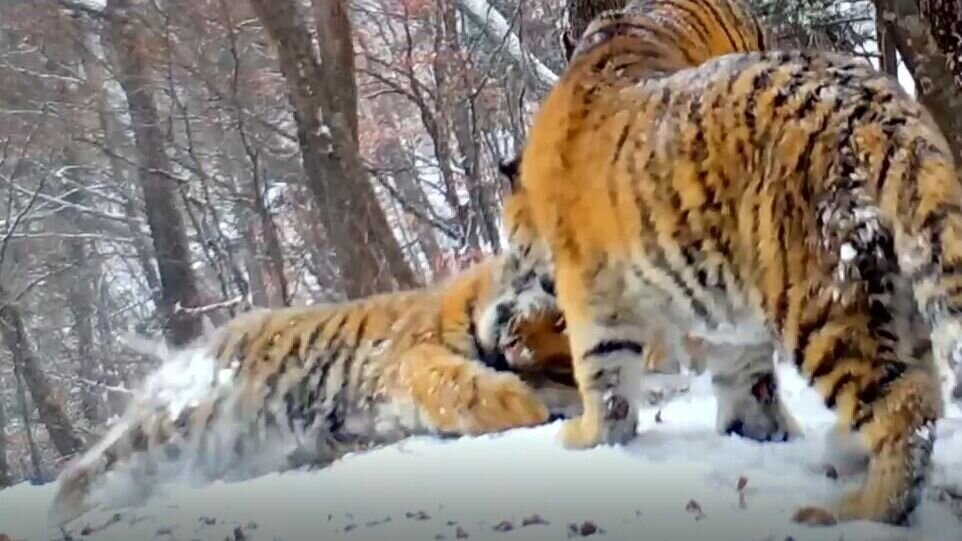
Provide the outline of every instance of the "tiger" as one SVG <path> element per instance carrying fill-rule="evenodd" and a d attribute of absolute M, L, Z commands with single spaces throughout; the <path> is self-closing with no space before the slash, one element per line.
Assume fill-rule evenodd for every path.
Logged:
<path fill-rule="evenodd" d="M 931 465 L 937 423 L 944 411 L 937 367 L 958 364 L 962 328 L 962 190 L 948 144 L 927 111 L 891 78 L 861 60 L 837 53 L 763 48 L 742 53 L 743 46 L 764 33 L 749 11 L 739 0 L 642 0 L 595 18 L 585 31 L 565 71 L 539 106 L 521 153 L 519 185 L 505 203 L 504 224 L 511 234 L 505 287 L 514 288 L 494 304 L 497 310 L 545 309 L 554 301 L 565 317 L 583 414 L 564 423 L 558 437 L 571 449 L 630 442 L 637 434 L 637 409 L 630 396 L 643 376 L 640 359 L 653 339 L 691 334 L 704 345 L 722 420 L 727 411 L 734 432 L 745 432 L 750 421 L 767 433 L 784 432 L 788 422 L 771 369 L 775 353 L 794 365 L 837 416 L 838 432 L 857 443 L 866 460 L 862 486 L 828 505 L 800 505 L 791 518 L 810 525 L 862 519 L 897 525 L 910 525 Z M 551 283 L 551 296 L 534 284 Z"/>
<path fill-rule="evenodd" d="M 247 461 L 264 474 L 277 467 L 269 451 L 280 448 L 284 460 L 279 467 L 324 466 L 351 452 L 388 444 L 413 435 L 461 436 L 482 434 L 542 424 L 551 420 L 580 413 L 580 403 L 573 378 L 564 320 L 546 309 L 524 320 L 512 319 L 486 310 L 504 266 L 504 257 L 494 255 L 428 288 L 377 295 L 355 301 L 275 309 L 259 309 L 241 314 L 183 350 L 183 361 L 171 370 L 201 372 L 200 390 L 188 396 L 189 404 L 172 404 L 177 398 L 150 396 L 171 393 L 169 381 L 156 385 L 148 378 L 140 395 L 100 441 L 61 472 L 50 516 L 62 525 L 94 507 L 93 489 L 103 486 L 107 473 L 125 471 L 139 492 L 124 500 L 149 496 L 164 466 L 188 456 L 187 466 L 207 480 L 221 479 Z M 196 382 L 188 381 L 181 386 L 190 389 Z"/>

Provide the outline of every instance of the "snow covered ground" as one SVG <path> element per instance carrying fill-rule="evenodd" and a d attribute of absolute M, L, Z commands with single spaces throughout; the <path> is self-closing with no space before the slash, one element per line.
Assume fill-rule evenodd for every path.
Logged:
<path fill-rule="evenodd" d="M 786 444 L 760 444 L 714 434 L 713 423 L 715 408 L 707 375 L 696 380 L 690 393 L 675 397 L 661 412 L 661 424 L 655 421 L 656 409 L 642 411 L 642 435 L 629 446 L 577 452 L 563 450 L 554 442 L 558 424 L 490 436 L 447 441 L 419 438 L 388 448 L 348 457 L 326 470 L 271 475 L 239 483 L 217 483 L 203 488 L 169 487 L 147 505 L 132 509 L 93 512 L 69 524 L 72 539 L 107 540 L 193 539 L 240 540 L 425 540 L 461 538 L 491 540 L 553 540 L 569 538 L 571 525 L 599 539 L 666 540 L 818 540 L 962 540 L 961 500 L 945 496 L 946 491 L 962 498 L 962 412 L 954 405 L 939 428 L 934 474 L 916 526 L 908 530 L 867 523 L 854 523 L 828 528 L 806 528 L 788 521 L 794 509 L 801 504 L 826 504 L 858 479 L 832 481 L 821 473 L 824 437 L 833 417 L 791 369 L 781 370 L 782 394 L 806 431 L 803 440 Z M 0 491 L 0 531 L 17 540 L 63 539 L 64 535 L 45 521 L 54 485 L 38 487 L 23 485 Z M 748 480 L 741 493 L 736 489 L 740 476 Z"/>

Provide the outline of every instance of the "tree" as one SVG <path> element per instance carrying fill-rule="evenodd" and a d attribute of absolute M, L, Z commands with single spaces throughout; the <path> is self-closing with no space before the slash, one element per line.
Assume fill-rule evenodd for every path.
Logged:
<path fill-rule="evenodd" d="M 962 64 L 959 60 L 962 56 L 962 3 L 958 0 L 875 0 L 875 4 L 886 31 L 893 39 L 915 82 L 918 99 L 931 113 L 952 147 L 956 163 L 962 164 Z"/>
<path fill-rule="evenodd" d="M 72 425 L 62 406 L 54 396 L 54 390 L 40 367 L 42 362 L 37 358 L 34 346 L 27 332 L 22 314 L 7 292 L 0 285 L 0 336 L 11 354 L 16 370 L 26 383 L 40 416 L 41 421 L 45 426 L 53 444 L 62 457 L 71 457 L 83 449 L 83 442 L 76 434 Z"/>
<path fill-rule="evenodd" d="M 138 157 L 138 172 L 161 283 L 161 312 L 165 319 L 165 334 L 173 345 L 184 345 L 197 337 L 200 331 L 199 315 L 187 309 L 199 303 L 196 279 L 191 268 L 191 260 L 185 226 L 181 212 L 176 203 L 177 186 L 166 150 L 165 138 L 160 126 L 160 117 L 152 92 L 152 81 L 146 48 L 147 41 L 137 19 L 134 0 L 108 0 L 106 10 L 111 38 L 117 58 L 118 78 L 127 99 Z"/>
<path fill-rule="evenodd" d="M 406 261 L 375 194 L 360 157 L 358 145 L 356 88 L 354 80 L 352 31 L 344 0 L 318 0 L 314 4 L 323 64 L 315 57 L 310 34 L 293 0 L 250 0 L 251 5 L 277 50 L 281 71 L 287 81 L 289 97 L 293 108 L 304 171 L 324 227 L 329 237 L 345 291 L 352 298 L 401 287 L 415 287 L 419 282 Z"/>
<path fill-rule="evenodd" d="M 2 394 L 0 394 L 0 489 L 7 487 L 12 485 L 12 478 L 7 457 L 7 448 L 8 448 L 6 431 L 7 423 L 6 412 Z M 5 388 L 5 383 L 4 378 L 0 377 L 0 389 Z"/>

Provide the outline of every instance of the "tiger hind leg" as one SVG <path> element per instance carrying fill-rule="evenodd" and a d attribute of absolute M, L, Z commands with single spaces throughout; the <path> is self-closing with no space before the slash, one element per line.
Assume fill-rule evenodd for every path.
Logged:
<path fill-rule="evenodd" d="M 866 477 L 860 489 L 844 498 L 833 514 L 814 506 L 799 509 L 795 516 L 796 522 L 821 523 L 821 517 L 836 515 L 841 520 L 871 520 L 896 524 L 906 524 L 920 501 L 922 488 L 930 466 L 935 437 L 935 423 L 941 414 L 941 392 L 937 376 L 925 360 L 904 355 L 906 336 L 891 332 L 888 325 L 878 323 L 890 319 L 883 303 L 875 302 L 871 316 L 852 310 L 844 310 L 829 303 L 809 314 L 819 314 L 802 322 L 795 362 L 838 416 L 839 430 L 850 430 L 867 451 L 868 459 Z M 917 356 L 932 355 L 923 349 L 916 349 Z"/>
<path fill-rule="evenodd" d="M 474 435 L 542 424 L 549 420 L 549 410 L 532 389 L 513 373 L 499 372 L 461 356 L 442 346 L 425 344 L 411 350 L 402 357 L 399 372 L 401 386 L 409 395 L 428 424 L 427 429 L 433 432 Z"/>
<path fill-rule="evenodd" d="M 774 344 L 769 342 L 749 345 L 717 344 L 706 345 L 706 353 L 717 405 L 716 428 L 721 434 L 731 434 L 758 441 L 787 441 L 800 435 L 800 430 L 796 421 L 786 409 L 779 395 L 773 360 Z"/>

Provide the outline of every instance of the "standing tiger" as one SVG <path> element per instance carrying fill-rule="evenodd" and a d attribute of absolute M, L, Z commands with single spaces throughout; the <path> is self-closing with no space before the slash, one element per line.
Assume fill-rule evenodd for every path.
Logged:
<path fill-rule="evenodd" d="M 60 523 L 74 518 L 91 507 L 91 491 L 102 484 L 108 472 L 124 470 L 146 496 L 158 477 L 159 468 L 183 458 L 206 479 L 222 478 L 243 464 L 263 462 L 265 471 L 277 470 L 287 459 L 323 465 L 347 453 L 419 434 L 479 434 L 539 424 L 580 405 L 571 375 L 570 354 L 562 320 L 546 310 L 520 321 L 488 310 L 503 263 L 501 257 L 492 257 L 430 288 L 376 296 L 345 303 L 253 311 L 237 317 L 182 354 L 186 358 L 172 370 L 201 372 L 201 382 L 187 381 L 188 397 L 172 397 L 169 380 L 152 389 L 151 379 L 125 414 L 87 454 L 64 469 L 51 513 Z M 278 449 L 282 460 L 268 461 Z"/>
<path fill-rule="evenodd" d="M 565 72 L 536 114 L 520 163 L 520 180 L 505 219 L 513 233 L 509 268 L 524 272 L 505 281 L 514 288 L 510 302 L 518 309 L 547 306 L 551 299 L 531 300 L 531 283 L 551 280 L 566 321 L 584 414 L 565 423 L 560 436 L 568 448 L 629 441 L 636 435 L 636 409 L 631 397 L 640 377 L 640 358 L 651 339 L 690 333 L 705 343 L 716 390 L 745 395 L 719 396 L 719 414 L 729 408 L 734 431 L 745 431 L 746 417 L 770 434 L 787 430 L 770 364 L 775 350 L 792 361 L 838 417 L 840 427 L 863 446 L 868 459 L 865 483 L 832 509 L 799 508 L 794 519 L 811 522 L 832 514 L 843 520 L 865 519 L 905 525 L 919 503 L 943 407 L 936 367 L 959 355 L 962 303 L 962 191 L 949 147 L 927 112 L 891 79 L 860 60 L 837 54 L 802 51 L 736 52 L 758 32 L 758 24 L 728 26 L 725 21 L 749 20 L 724 15 L 748 10 L 736 0 L 649 0 L 600 17 L 589 25 Z"/>

